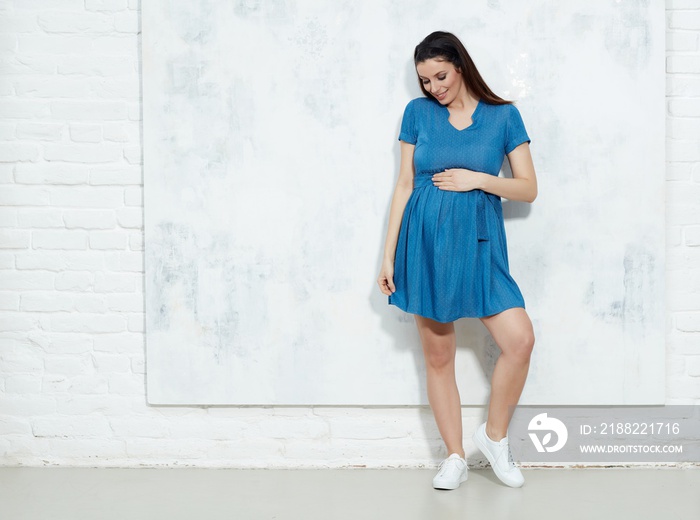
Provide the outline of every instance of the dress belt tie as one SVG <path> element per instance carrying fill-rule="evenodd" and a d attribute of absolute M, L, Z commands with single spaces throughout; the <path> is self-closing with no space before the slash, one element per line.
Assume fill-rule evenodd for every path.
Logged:
<path fill-rule="evenodd" d="M 496 196 L 477 189 L 472 191 L 476 194 L 476 232 L 478 241 L 482 241 L 489 240 L 486 212 L 488 203 L 487 198 Z M 433 173 L 427 174 L 419 174 L 414 176 L 414 189 L 430 186 L 440 189 L 433 185 L 432 178 Z"/>

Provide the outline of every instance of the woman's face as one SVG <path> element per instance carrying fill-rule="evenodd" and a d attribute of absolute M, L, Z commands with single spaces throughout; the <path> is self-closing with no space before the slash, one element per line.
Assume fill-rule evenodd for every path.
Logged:
<path fill-rule="evenodd" d="M 416 70 L 425 90 L 435 97 L 441 104 L 447 105 L 455 99 L 463 86 L 463 79 L 461 74 L 450 61 L 440 61 L 436 58 L 432 58 L 416 64 Z"/>

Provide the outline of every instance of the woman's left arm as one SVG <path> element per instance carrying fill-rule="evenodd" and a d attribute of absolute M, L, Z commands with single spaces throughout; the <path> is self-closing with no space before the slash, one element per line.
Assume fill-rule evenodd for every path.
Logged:
<path fill-rule="evenodd" d="M 474 189 L 479 189 L 514 201 L 533 202 L 537 195 L 537 183 L 535 171 L 528 142 L 524 142 L 511 151 L 507 156 L 511 167 L 513 178 L 500 177 L 486 173 L 463 169 L 449 169 L 432 176 L 434 185 L 442 189 L 454 191 L 470 191 Z"/>

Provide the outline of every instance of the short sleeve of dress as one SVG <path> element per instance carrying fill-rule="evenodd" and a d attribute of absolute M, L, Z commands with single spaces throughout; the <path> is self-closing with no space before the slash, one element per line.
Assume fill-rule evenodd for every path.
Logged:
<path fill-rule="evenodd" d="M 415 145 L 417 141 L 416 119 L 415 112 L 416 108 L 413 100 L 407 104 L 403 115 L 400 132 L 398 139 Z"/>
<path fill-rule="evenodd" d="M 507 122 L 506 126 L 504 150 L 506 155 L 508 154 L 519 145 L 525 142 L 531 142 L 526 130 L 520 113 L 518 109 L 515 105 L 510 104 L 508 112 Z"/>

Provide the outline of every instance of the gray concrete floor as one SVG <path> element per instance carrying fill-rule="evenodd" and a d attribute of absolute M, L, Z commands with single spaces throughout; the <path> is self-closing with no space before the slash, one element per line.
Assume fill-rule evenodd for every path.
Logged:
<path fill-rule="evenodd" d="M 436 470 L 328 469 L 281 470 L 249 469 L 110 469 L 1 467 L 0 472 L 0 517 L 9 520 L 61 520 L 98 519 L 102 520 L 177 519 L 354 519 L 448 520 L 453 519 L 573 519 L 700 520 L 700 469 L 592 469 L 524 469 L 525 485 L 516 489 L 501 484 L 490 469 L 470 469 L 469 479 L 455 491 L 433 490 L 431 482 Z"/>

